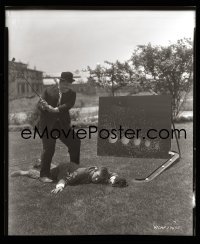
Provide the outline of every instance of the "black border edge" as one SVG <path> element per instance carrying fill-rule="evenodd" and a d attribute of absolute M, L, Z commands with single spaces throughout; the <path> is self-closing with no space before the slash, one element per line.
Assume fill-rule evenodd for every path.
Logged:
<path fill-rule="evenodd" d="M 3 132 L 1 137 L 2 141 L 3 147 L 1 147 L 2 151 L 1 156 L 2 158 L 0 166 L 1 167 L 0 174 L 1 174 L 0 179 L 3 181 L 1 185 L 2 190 L 1 201 L 2 205 L 1 206 L 1 211 L 3 211 L 2 218 L 0 233 L 4 235 L 8 235 L 7 226 L 8 228 L 8 145 L 8 91 L 8 81 L 8 28 L 5 27 L 5 11 L 2 7 L 0 10 L 0 32 L 1 30 L 0 39 L 2 44 L 1 47 L 0 51 L 3 55 L 0 56 L 0 86 L 1 86 L 0 90 L 2 93 L 1 97 L 0 95 L 1 103 L 0 101 L 1 107 L 1 115 L 3 115 L 3 119 L 0 120 L 0 125 Z"/>
<path fill-rule="evenodd" d="M 197 170 L 196 166 L 196 102 L 195 104 L 196 100 L 196 26 L 194 29 L 193 52 L 193 72 L 194 70 L 193 77 L 193 190 L 194 204 L 196 204 L 196 170 Z M 196 205 L 193 208 L 193 235 L 196 236 L 196 218 L 197 220 L 196 211 Z"/>
<path fill-rule="evenodd" d="M 4 32 L 4 83 L 3 87 L 4 95 L 4 140 L 4 186 L 4 235 L 8 235 L 8 29 L 9 28 L 5 27 Z"/>
<path fill-rule="evenodd" d="M 186 5 L 184 7 L 184 2 L 181 4 L 172 3 L 171 5 L 162 4 L 158 2 L 151 5 L 149 3 L 146 5 L 141 5 L 145 3 L 142 0 L 141 3 L 137 3 L 137 0 L 134 4 L 127 3 L 126 1 L 122 4 L 110 4 L 96 1 L 96 5 L 92 4 L 89 3 L 87 6 L 82 3 L 78 4 L 72 3 L 74 4 L 66 4 L 66 2 L 63 6 L 60 2 L 63 2 L 58 0 L 58 1 L 57 5 L 52 5 L 44 6 L 46 5 L 41 5 L 41 1 L 37 4 L 38 1 L 35 1 L 36 5 L 31 5 L 33 6 L 23 4 L 6 6 L 6 10 L 25 10 L 23 11 L 30 10 L 102 10 L 106 11 L 117 10 L 148 10 L 155 10 L 164 11 L 168 10 L 173 11 L 189 11 L 194 10 L 196 9 L 196 5 L 191 3 L 192 4 Z M 9 2 L 11 1 L 6 1 Z"/>
<path fill-rule="evenodd" d="M 0 198 L 3 203 L 3 217 L 4 235 L 8 235 L 7 225 L 8 223 L 8 205 L 8 145 L 8 129 L 8 71 L 8 28 L 3 27 L 1 30 L 2 35 L 0 35 L 0 39 L 4 45 L 1 45 L 1 50 L 3 54 L 0 59 L 0 77 L 3 82 L 0 83 L 1 87 L 1 91 L 5 93 L 0 97 L 2 100 L 1 105 L 3 109 L 4 113 L 4 124 L 1 124 L 2 120 L 0 120 L 0 124 L 4 131 L 4 139 L 3 143 L 4 147 L 4 158 L 0 165 L 2 169 L 1 172 L 2 179 L 4 179 L 3 185 L 1 185 L 4 191 L 4 199 Z M 38 6 L 26 6 L 32 2 L 27 3 L 26 1 L 15 1 L 19 3 L 17 6 L 10 0 L 5 1 L 6 5 L 6 10 L 29 10 L 33 9 L 38 10 L 42 9 L 51 10 L 64 9 L 89 10 L 87 9 L 96 10 L 112 10 L 110 9 L 117 10 L 124 10 L 128 9 L 133 10 L 176 10 L 196 10 L 196 1 L 182 1 L 182 5 L 176 4 L 176 0 L 173 4 L 169 4 L 172 6 L 159 6 L 162 4 L 155 3 L 155 6 L 142 6 L 143 0 L 140 5 L 136 3 L 135 6 L 131 5 L 125 3 L 117 6 L 111 5 L 112 4 L 106 5 L 105 2 L 103 7 L 102 5 L 96 6 L 93 5 L 89 6 L 83 6 L 81 1 L 74 1 L 78 4 L 68 6 L 65 1 L 65 6 L 40 5 L 42 1 L 35 0 L 35 4 Z M 193 104 L 193 111 L 194 115 L 193 120 L 193 163 L 193 186 L 194 194 L 196 191 L 196 127 L 196 106 L 195 102 L 196 94 L 196 27 L 194 33 L 194 71 Z M 123 236 L 119 236 L 96 236 L 102 240 L 118 239 L 124 240 Z M 141 240 L 140 237 L 141 237 L 147 240 L 156 240 L 157 236 L 136 236 L 136 240 Z M 169 240 L 175 240 L 178 236 L 158 236 L 158 237 L 161 241 L 163 237 Z M 196 235 L 196 231 L 195 227 L 196 221 L 196 217 L 193 220 L 194 227 L 193 228 L 193 235 Z M 71 240 L 77 239 L 81 240 L 81 239 L 85 240 L 85 238 L 81 237 L 72 236 Z M 1 20 L 3 16 L 5 21 L 5 9 L 2 11 Z M 191 237 L 180 237 L 180 240 L 184 238 L 187 242 Z M 96 238 L 88 236 L 86 239 L 94 240 Z M 196 208 L 193 208 L 193 216 L 196 215 Z M 127 236 L 128 238 L 133 239 L 134 236 Z M 4 20 L 1 27 L 6 25 Z M 185 4 L 190 6 L 182 6 Z M 58 0 L 58 5 L 60 2 Z"/>

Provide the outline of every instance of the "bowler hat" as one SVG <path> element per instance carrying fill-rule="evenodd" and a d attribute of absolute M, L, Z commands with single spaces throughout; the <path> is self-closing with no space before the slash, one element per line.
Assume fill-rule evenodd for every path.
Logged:
<path fill-rule="evenodd" d="M 75 81 L 73 78 L 73 74 L 70 72 L 63 72 L 62 71 L 60 80 L 63 81 L 67 81 L 65 82 L 71 83 Z"/>

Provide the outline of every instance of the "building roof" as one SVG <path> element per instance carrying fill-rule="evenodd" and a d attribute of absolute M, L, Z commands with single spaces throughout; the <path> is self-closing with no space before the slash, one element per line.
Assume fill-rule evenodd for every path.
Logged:
<path fill-rule="evenodd" d="M 89 72 L 78 71 L 80 72 L 77 75 L 75 72 L 71 72 L 73 73 L 73 78 L 74 76 L 75 82 L 72 84 L 87 83 L 88 79 L 87 79 L 89 76 Z M 62 72 L 56 72 L 52 73 L 44 73 L 43 75 L 44 79 L 60 78 Z"/>
<path fill-rule="evenodd" d="M 13 61 L 9 61 L 9 65 L 11 65 L 11 67 L 16 68 L 14 67 L 19 68 L 25 69 L 32 72 L 38 72 L 43 73 L 45 72 L 36 69 L 32 69 L 28 67 L 28 64 L 20 62 Z"/>
<path fill-rule="evenodd" d="M 61 72 L 53 73 L 46 73 L 45 71 L 44 76 L 44 77 L 48 76 L 46 77 L 51 77 L 54 78 L 52 77 L 57 78 L 61 76 Z"/>
<path fill-rule="evenodd" d="M 56 84 L 54 78 L 47 78 L 43 79 L 43 85 L 55 85 Z"/>

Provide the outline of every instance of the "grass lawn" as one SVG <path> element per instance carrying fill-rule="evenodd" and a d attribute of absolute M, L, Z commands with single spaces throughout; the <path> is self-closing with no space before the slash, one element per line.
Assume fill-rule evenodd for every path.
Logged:
<path fill-rule="evenodd" d="M 23 177 L 9 178 L 9 235 L 71 235 L 116 234 L 162 235 L 192 235 L 193 224 L 192 203 L 193 167 L 192 143 L 193 133 L 192 128 L 193 124 L 191 122 L 183 124 L 177 124 L 176 127 L 186 129 L 188 139 L 180 138 L 180 144 L 182 155 L 182 159 L 155 179 L 148 183 L 136 183 L 132 179 L 145 176 L 163 162 L 163 160 L 108 157 L 98 157 L 96 151 L 96 138 L 93 136 L 91 140 L 83 140 L 81 150 L 81 164 L 84 166 L 94 165 L 101 166 L 107 166 L 112 170 L 127 178 L 129 185 L 127 188 L 116 188 L 108 186 L 98 185 L 87 185 L 71 186 L 64 189 L 64 191 L 57 195 L 53 195 L 49 192 L 54 188 L 54 184 L 45 184 L 33 179 Z M 42 143 L 39 139 L 35 140 L 26 140 L 22 139 L 19 132 L 9 132 L 9 173 L 14 170 L 21 169 L 27 169 L 33 164 L 34 160 L 40 157 Z M 58 140 L 56 147 L 56 152 L 52 161 L 58 163 L 69 159 L 65 146 Z M 176 150 L 176 145 L 174 140 L 172 143 L 172 149 Z"/>

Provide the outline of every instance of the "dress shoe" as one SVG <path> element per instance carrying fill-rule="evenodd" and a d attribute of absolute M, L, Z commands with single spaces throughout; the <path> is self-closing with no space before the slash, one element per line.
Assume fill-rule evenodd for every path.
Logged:
<path fill-rule="evenodd" d="M 50 183 L 54 181 L 47 177 L 40 177 L 39 179 L 40 181 L 46 183 Z"/>

